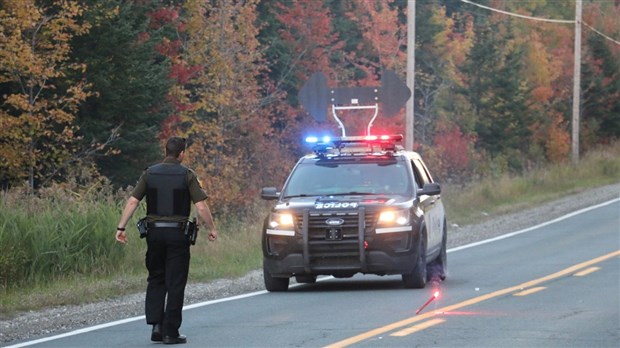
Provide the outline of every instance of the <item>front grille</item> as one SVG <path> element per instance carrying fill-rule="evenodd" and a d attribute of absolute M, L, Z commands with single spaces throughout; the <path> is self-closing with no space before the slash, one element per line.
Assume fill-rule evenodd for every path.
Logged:
<path fill-rule="evenodd" d="M 361 267 L 360 250 L 360 237 L 359 214 L 364 212 L 363 235 L 370 232 L 374 227 L 376 220 L 376 213 L 366 212 L 362 209 L 357 211 L 349 211 L 345 212 L 339 211 L 310 211 L 308 214 L 308 220 L 307 224 L 308 228 L 308 260 L 310 263 L 310 267 L 323 268 L 339 268 L 348 267 L 357 268 Z M 303 233 L 303 223 L 304 213 L 296 214 L 296 230 L 301 236 Z M 339 225 L 328 225 L 327 220 L 341 220 Z"/>
<path fill-rule="evenodd" d="M 332 227 L 325 222 L 330 218 L 340 218 L 344 220 L 344 222 L 341 226 L 347 236 L 355 235 L 353 237 L 357 238 L 359 226 L 358 227 L 359 213 L 357 212 L 310 212 L 309 215 L 308 227 L 309 231 L 309 239 L 325 239 L 325 229 Z M 364 220 L 365 226 L 365 233 L 368 233 L 374 229 L 377 219 L 377 213 L 373 212 L 366 212 Z M 301 234 L 303 221 L 303 213 L 300 213 L 295 216 L 296 227 L 296 231 Z"/>

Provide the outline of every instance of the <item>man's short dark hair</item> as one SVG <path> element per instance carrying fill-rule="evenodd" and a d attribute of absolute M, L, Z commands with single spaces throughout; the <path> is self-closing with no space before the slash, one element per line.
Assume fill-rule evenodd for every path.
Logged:
<path fill-rule="evenodd" d="M 186 146 L 186 140 L 185 138 L 177 137 L 172 137 L 167 140 L 166 147 L 166 156 L 173 157 L 175 158 L 179 156 L 181 152 L 185 150 Z"/>

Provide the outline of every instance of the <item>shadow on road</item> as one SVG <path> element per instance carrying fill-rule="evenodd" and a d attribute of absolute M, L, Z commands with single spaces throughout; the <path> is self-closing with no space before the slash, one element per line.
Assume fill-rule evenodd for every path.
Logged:
<path fill-rule="evenodd" d="M 409 291 L 413 289 L 405 289 L 400 277 L 393 277 L 387 278 L 375 277 L 371 279 L 367 279 L 352 277 L 354 278 L 350 278 L 336 279 L 338 278 L 324 280 L 313 284 L 303 284 L 296 287 L 289 288 L 288 292 L 302 292 L 351 291 L 365 291 L 388 290 L 405 290 Z"/>

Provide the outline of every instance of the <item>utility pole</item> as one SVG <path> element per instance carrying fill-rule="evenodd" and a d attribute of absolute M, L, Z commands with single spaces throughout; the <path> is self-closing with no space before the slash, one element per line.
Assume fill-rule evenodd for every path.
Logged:
<path fill-rule="evenodd" d="M 406 141 L 405 146 L 406 150 L 413 150 L 414 138 L 414 115 L 415 109 L 414 104 L 415 88 L 415 14 L 416 0 L 408 0 L 407 5 L 407 63 L 406 68 L 407 72 L 406 76 L 407 86 L 411 91 L 411 96 L 407 102 L 406 107 L 406 117 L 405 124 L 406 130 L 405 135 Z"/>
<path fill-rule="evenodd" d="M 574 61 L 573 84 L 572 124 L 572 162 L 575 164 L 579 162 L 579 139 L 580 117 L 580 86 L 581 64 L 581 34 L 582 12 L 582 0 L 576 0 L 575 28 L 574 51 Z"/>

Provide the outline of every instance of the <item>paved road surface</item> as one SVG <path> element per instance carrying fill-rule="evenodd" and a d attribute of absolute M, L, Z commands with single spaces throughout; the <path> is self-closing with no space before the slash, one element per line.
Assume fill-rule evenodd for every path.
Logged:
<path fill-rule="evenodd" d="M 188 337 L 188 343 L 182 347 L 344 347 L 350 345 L 360 347 L 400 347 L 431 346 L 458 347 L 563 347 L 576 346 L 617 347 L 620 339 L 620 202 L 616 200 L 501 239 L 449 250 L 449 277 L 440 287 L 440 296 L 416 316 L 415 311 L 432 296 L 434 289 L 430 286 L 422 290 L 404 289 L 399 277 L 358 276 L 348 279 L 325 279 L 313 285 L 305 285 L 292 288 L 286 293 L 254 293 L 228 300 L 208 302 L 185 310 L 182 330 Z M 151 347 L 160 345 L 148 340 L 150 331 L 142 318 L 130 318 L 122 323 L 112 323 L 96 329 L 87 329 L 57 337 L 22 343 L 16 346 L 57 347 Z"/>

